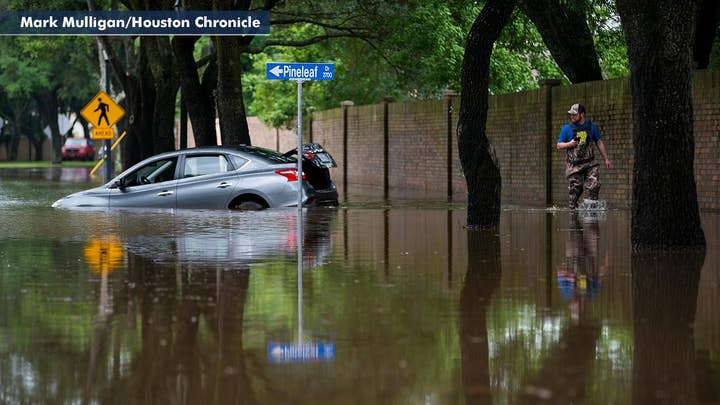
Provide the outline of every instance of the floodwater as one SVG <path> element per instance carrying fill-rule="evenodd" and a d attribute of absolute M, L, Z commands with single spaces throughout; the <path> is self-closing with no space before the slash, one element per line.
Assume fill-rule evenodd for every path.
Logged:
<path fill-rule="evenodd" d="M 95 185 L 83 167 L 46 170 L 0 170 L 0 403 L 275 404 L 452 404 L 580 403 L 595 404 L 720 403 L 720 214 L 704 213 L 702 219 L 708 243 L 707 254 L 630 255 L 630 213 L 613 209 L 597 216 L 518 208 L 503 210 L 499 234 L 466 231 L 464 205 L 416 201 L 347 203 L 338 209 L 309 209 L 303 215 L 304 238 L 297 238 L 297 210 L 285 209 L 251 212 L 146 210 L 70 211 L 49 208 L 55 198 Z M 297 250 L 302 245 L 302 266 L 298 267 Z"/>

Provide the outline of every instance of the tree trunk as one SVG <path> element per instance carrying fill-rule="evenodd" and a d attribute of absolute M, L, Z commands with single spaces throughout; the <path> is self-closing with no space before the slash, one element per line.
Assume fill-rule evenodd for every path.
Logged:
<path fill-rule="evenodd" d="M 221 36 L 214 38 L 217 54 L 218 77 L 217 88 L 217 107 L 222 143 L 226 145 L 251 144 L 242 91 L 242 69 L 241 58 L 249 40 L 243 37 Z"/>
<path fill-rule="evenodd" d="M 61 151 L 62 143 L 62 134 L 60 134 L 58 119 L 59 104 L 56 90 L 51 90 L 42 95 L 40 108 L 41 114 L 45 117 L 44 119 L 49 127 L 51 132 L 52 150 L 53 155 L 52 160 L 53 163 L 61 163 L 62 161 Z M 36 160 L 42 160 L 42 152 L 40 152 L 40 158 Z"/>
<path fill-rule="evenodd" d="M 152 125 L 153 154 L 175 150 L 175 139 L 174 132 L 176 99 L 179 85 L 177 72 L 169 38 L 164 36 L 156 36 L 152 37 L 145 37 L 141 39 L 145 44 L 149 67 L 152 72 L 155 86 L 155 94 Z"/>
<path fill-rule="evenodd" d="M 37 138 L 32 138 L 32 142 L 34 149 L 35 154 L 33 160 L 36 161 L 42 161 L 43 159 L 43 151 L 42 147 L 44 143 L 45 139 L 43 137 L 39 138 L 35 137 Z M 62 163 L 60 162 L 52 162 L 55 163 Z"/>
<path fill-rule="evenodd" d="M 586 7 L 584 2 L 568 2 L 561 0 L 523 0 L 518 3 L 520 8 L 531 20 L 537 28 L 550 52 L 559 66 L 568 77 L 572 83 L 578 83 L 603 79 L 597 53 L 594 46 L 593 36 L 587 24 Z"/>
<path fill-rule="evenodd" d="M 193 55 L 194 45 L 199 37 L 187 37 L 175 36 L 172 41 L 173 50 L 177 61 L 181 84 L 184 94 L 184 101 L 189 114 L 196 146 L 216 145 L 215 120 L 215 101 L 212 94 L 215 88 L 217 77 L 216 65 L 213 59 L 205 70 L 207 79 L 201 82 L 198 72 L 198 68 Z M 209 82 L 213 82 L 212 86 L 203 86 Z M 214 72 L 214 77 L 211 72 Z"/>
<path fill-rule="evenodd" d="M 128 168 L 153 154 L 153 142 L 152 138 L 153 128 L 153 116 L 155 101 L 155 89 L 152 74 L 147 64 L 147 60 L 143 48 L 144 41 L 140 40 L 141 48 L 138 52 L 139 57 L 136 61 L 136 70 L 134 74 L 130 72 L 124 74 L 123 87 L 126 95 L 125 102 L 127 129 L 127 134 L 122 146 L 122 153 L 123 167 Z"/>
<path fill-rule="evenodd" d="M 674 249 L 688 247 L 705 248 L 705 238 L 701 227 L 693 165 L 695 149 L 693 130 L 693 112 L 691 94 L 691 80 L 692 70 L 691 51 L 696 1 L 659 0 L 650 7 L 643 0 L 618 0 L 617 4 L 625 33 L 631 70 L 631 87 L 633 106 L 633 135 L 634 153 L 632 219 L 631 241 L 634 250 Z"/>
<path fill-rule="evenodd" d="M 501 180 L 499 166 L 493 149 L 487 137 L 486 130 L 490 59 L 494 43 L 508 21 L 515 6 L 515 0 L 488 0 L 472 26 L 468 34 L 461 76 L 461 100 L 457 133 L 459 154 L 468 189 L 468 203 L 467 226 L 471 228 L 495 228 L 499 225 Z"/>
<path fill-rule="evenodd" d="M 23 112 L 26 105 L 21 105 L 15 104 L 13 111 L 13 129 L 14 131 L 11 138 L 10 146 L 9 161 L 17 161 L 18 155 L 19 142 L 22 135 L 23 129 Z"/>

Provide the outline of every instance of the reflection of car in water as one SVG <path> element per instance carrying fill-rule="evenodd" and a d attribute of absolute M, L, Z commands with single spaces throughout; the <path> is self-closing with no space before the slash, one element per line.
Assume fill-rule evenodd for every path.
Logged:
<path fill-rule="evenodd" d="M 54 202 L 53 207 L 67 208 L 78 207 L 126 207 L 257 210 L 267 208 L 298 206 L 298 190 L 297 159 L 291 156 L 292 152 L 284 155 L 270 150 L 249 146 L 232 147 L 212 147 L 188 149 L 164 153 L 147 159 L 135 165 L 106 184 L 96 188 L 72 194 Z M 336 186 L 330 178 L 328 169 L 336 166 L 332 158 L 319 144 L 304 145 L 304 157 L 303 206 L 338 205 Z"/>
<path fill-rule="evenodd" d="M 245 266 L 254 262 L 280 257 L 294 261 L 297 256 L 297 209 L 280 209 L 263 211 L 249 215 L 231 215 L 218 211 L 207 211 L 199 212 L 189 211 L 177 213 L 172 217 L 176 223 L 167 228 L 158 227 L 155 235 L 152 230 L 141 233 L 128 229 L 127 235 L 121 235 L 125 248 L 129 253 L 148 258 L 158 264 L 180 263 L 215 266 L 219 264 L 229 267 Z M 304 265 L 311 267 L 322 265 L 331 252 L 331 235 L 332 227 L 337 216 L 337 210 L 323 207 L 305 209 L 303 215 L 303 249 Z"/>
<path fill-rule="evenodd" d="M 93 147 L 92 141 L 86 138 L 75 138 L 71 137 L 66 139 L 65 143 L 61 148 L 61 156 L 62 160 L 94 160 L 95 156 L 95 151 Z"/>

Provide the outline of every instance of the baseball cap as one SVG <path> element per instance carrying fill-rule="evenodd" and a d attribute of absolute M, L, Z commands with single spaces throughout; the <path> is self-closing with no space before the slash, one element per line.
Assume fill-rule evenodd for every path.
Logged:
<path fill-rule="evenodd" d="M 584 105 L 580 104 L 573 104 L 570 109 L 567 113 L 570 115 L 573 115 L 586 112 L 585 111 L 585 109 Z"/>

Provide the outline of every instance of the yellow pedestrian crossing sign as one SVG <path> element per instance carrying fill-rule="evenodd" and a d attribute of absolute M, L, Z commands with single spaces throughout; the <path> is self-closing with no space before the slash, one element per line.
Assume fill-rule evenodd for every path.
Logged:
<path fill-rule="evenodd" d="M 124 109 L 113 100 L 108 94 L 101 90 L 94 98 L 90 100 L 80 112 L 81 116 L 95 128 L 109 128 L 116 124 L 124 115 L 125 113 Z"/>

